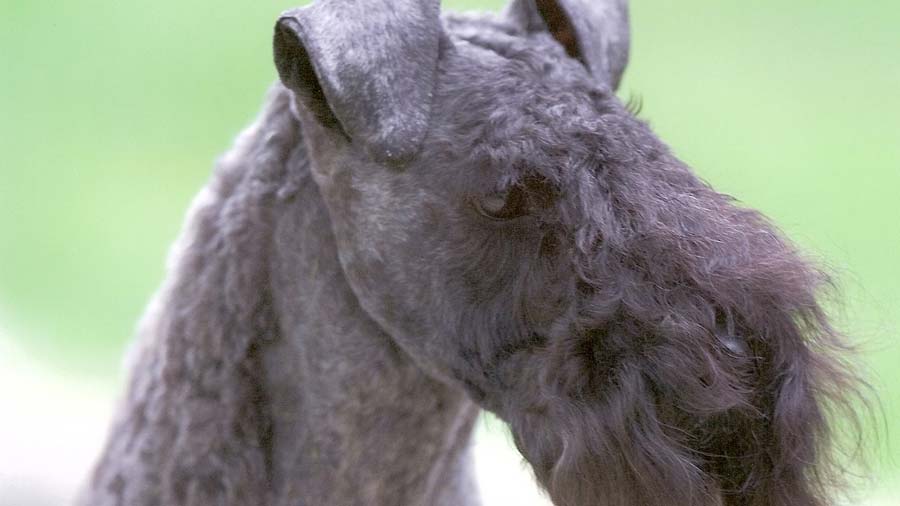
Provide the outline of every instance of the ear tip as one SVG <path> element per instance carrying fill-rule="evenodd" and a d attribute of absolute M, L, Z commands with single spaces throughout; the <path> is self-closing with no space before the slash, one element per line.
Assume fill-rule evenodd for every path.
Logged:
<path fill-rule="evenodd" d="M 276 40 L 280 37 L 288 36 L 293 39 L 299 39 L 304 30 L 302 21 L 304 8 L 295 8 L 283 12 L 276 20 L 274 28 L 274 32 Z"/>
<path fill-rule="evenodd" d="M 285 16 L 279 17 L 276 22 L 275 27 L 276 32 L 283 32 L 288 31 L 295 32 L 299 28 L 299 24 L 295 18 Z"/>
<path fill-rule="evenodd" d="M 274 28 L 274 32 L 276 40 L 280 37 L 288 36 L 290 38 L 298 38 L 302 30 L 302 26 L 296 14 L 296 10 L 292 10 L 284 13 L 277 19 Z"/>
<path fill-rule="evenodd" d="M 290 67 L 290 55 L 292 52 L 289 48 L 296 44 L 295 37 L 287 26 L 285 26 L 280 19 L 275 25 L 272 43 L 273 56 L 276 69 L 284 82 L 286 74 Z"/>
<path fill-rule="evenodd" d="M 417 132 L 404 130 L 397 132 L 391 132 L 386 135 L 380 135 L 377 139 L 372 139 L 366 143 L 366 150 L 371 157 L 377 162 L 395 165 L 401 165 L 410 161 L 418 154 L 421 149 L 421 139 Z"/>
<path fill-rule="evenodd" d="M 302 39 L 303 28 L 295 9 L 284 13 L 277 19 L 273 31 L 272 47 L 275 66 L 283 81 L 292 79 L 291 73 L 296 61 L 305 51 Z"/>

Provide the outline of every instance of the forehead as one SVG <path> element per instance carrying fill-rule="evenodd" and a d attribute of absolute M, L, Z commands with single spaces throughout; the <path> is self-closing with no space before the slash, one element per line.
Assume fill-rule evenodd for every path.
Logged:
<path fill-rule="evenodd" d="M 497 158 L 494 162 L 505 165 L 515 164 L 519 159 L 531 166 L 546 154 L 572 150 L 580 140 L 586 140 L 601 127 L 603 116 L 616 109 L 612 104 L 615 99 L 610 90 L 593 79 L 581 63 L 567 55 L 561 45 L 545 33 L 530 34 L 492 17 L 483 15 L 455 15 L 444 18 L 450 44 L 442 54 L 431 126 L 432 138 L 445 139 L 456 144 L 447 149 L 458 149 L 462 143 L 473 156 Z"/>
<path fill-rule="evenodd" d="M 588 120 L 605 110 L 603 102 L 613 99 L 613 95 L 607 86 L 595 80 L 582 63 L 568 56 L 562 46 L 545 32 L 529 33 L 491 15 L 470 15 L 448 15 L 444 20 L 449 45 L 441 54 L 437 92 L 437 107 L 449 107 L 457 113 L 487 116 L 494 122 L 505 119 L 535 123 Z"/>
<path fill-rule="evenodd" d="M 452 63 L 463 66 L 467 63 L 485 79 L 478 79 L 482 83 L 486 80 L 494 83 L 497 77 L 505 77 L 510 80 L 516 80 L 523 85 L 551 85 L 562 90 L 597 86 L 582 63 L 568 56 L 562 46 L 546 32 L 528 32 L 491 14 L 449 14 L 444 17 L 444 26 L 452 47 L 441 55 L 444 64 Z"/>

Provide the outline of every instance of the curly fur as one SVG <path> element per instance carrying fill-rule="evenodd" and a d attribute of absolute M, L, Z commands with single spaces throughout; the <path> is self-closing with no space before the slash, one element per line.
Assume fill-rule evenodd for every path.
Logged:
<path fill-rule="evenodd" d="M 668 148 L 614 96 L 586 80 L 567 58 L 554 58 L 552 48 L 508 36 L 501 25 L 490 32 L 482 25 L 477 35 L 462 38 L 503 58 L 502 69 L 479 80 L 468 73 L 449 81 L 460 84 L 441 122 L 453 129 L 437 133 L 458 144 L 461 135 L 471 144 L 470 157 L 457 165 L 491 167 L 506 186 L 529 186 L 536 177 L 551 184 L 536 190 L 553 198 L 530 266 L 510 271 L 519 301 L 518 321 L 507 322 L 515 337 L 490 328 L 463 331 L 459 334 L 494 334 L 478 343 L 472 383 L 475 397 L 502 397 L 495 409 L 510 423 L 518 446 L 557 505 L 581 506 L 600 502 L 610 505 L 702 504 L 807 506 L 830 504 L 841 483 L 847 456 L 835 451 L 835 416 L 847 427 L 860 427 L 854 411 L 866 387 L 852 370 L 853 349 L 831 324 L 820 302 L 830 286 L 828 276 L 794 247 L 766 218 L 709 187 L 671 154 Z M 488 126 L 474 111 L 486 110 L 494 96 L 508 97 L 503 114 L 495 111 Z M 544 311 L 555 315 L 547 326 L 533 320 Z M 463 253 L 476 256 L 483 243 L 474 243 Z"/>
<path fill-rule="evenodd" d="M 169 504 L 207 506 L 213 504 L 268 504 L 268 415 L 261 385 L 257 347 L 276 338 L 269 288 L 270 226 L 269 207 L 285 184 L 285 157 L 297 144 L 299 130 L 284 112 L 289 102 L 275 95 L 255 127 L 242 136 L 233 152 L 222 160 L 211 183 L 195 200 L 186 230 L 172 251 L 171 276 L 152 304 L 139 330 L 142 338 L 133 352 L 132 379 L 109 441 L 90 484 L 90 494 L 82 498 L 84 504 Z"/>
<path fill-rule="evenodd" d="M 852 395 L 856 380 L 838 358 L 849 351 L 841 336 L 831 327 L 817 298 L 828 278 L 808 262 L 758 213 L 735 206 L 731 199 L 710 189 L 663 150 L 645 154 L 648 163 L 634 164 L 635 149 L 617 139 L 648 135 L 641 124 L 627 120 L 595 131 L 615 133 L 596 136 L 597 149 L 582 154 L 595 179 L 588 192 L 561 192 L 578 197 L 569 203 L 574 221 L 562 225 L 578 232 L 572 248 L 572 267 L 579 273 L 571 313 L 557 334 L 548 336 L 541 376 L 542 391 L 529 408 L 546 410 L 554 421 L 549 427 L 530 427 L 527 413 L 516 431 L 519 447 L 535 461 L 552 464 L 535 469 L 560 504 L 589 504 L 592 497 L 604 497 L 607 504 L 718 504 L 721 493 L 725 504 L 823 505 L 834 478 L 827 463 L 830 439 L 827 403 Z"/>
<path fill-rule="evenodd" d="M 821 302 L 829 278 L 761 215 L 709 187 L 676 158 L 651 130 L 548 33 L 530 32 L 493 16 L 451 16 L 445 19 L 429 128 L 419 155 L 402 167 L 373 160 L 342 130 L 320 90 L 275 87 L 259 120 L 220 163 L 213 180 L 194 205 L 186 231 L 175 250 L 170 278 L 146 316 L 129 389 L 106 449 L 83 499 L 84 504 L 365 504 L 476 504 L 465 450 L 475 412 L 467 398 L 509 422 L 517 446 L 556 505 L 824 506 L 833 504 L 847 461 L 837 450 L 837 427 L 854 426 L 856 400 L 864 386 L 851 369 L 852 348 L 831 325 Z M 479 201 L 514 189 L 533 205 L 529 214 L 513 220 L 488 220 L 477 212 Z M 306 70 L 303 86 L 316 87 L 310 64 Z"/>

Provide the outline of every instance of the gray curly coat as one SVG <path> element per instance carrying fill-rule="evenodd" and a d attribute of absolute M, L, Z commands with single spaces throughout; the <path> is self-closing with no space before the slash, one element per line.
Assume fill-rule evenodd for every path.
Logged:
<path fill-rule="evenodd" d="M 826 279 L 766 219 L 707 186 L 613 95 L 628 58 L 628 31 L 625 1 L 515 0 L 503 15 L 438 16 L 438 1 L 322 0 L 310 7 L 287 12 L 276 27 L 275 54 L 281 81 L 270 92 L 262 114 L 221 161 L 191 210 L 185 231 L 172 252 L 169 275 L 143 320 L 131 365 L 132 377 L 103 454 L 81 498 L 83 505 L 477 505 L 467 442 L 480 407 L 508 422 L 519 449 L 556 505 L 830 505 L 830 410 L 843 405 L 858 383 L 845 365 L 847 350 L 816 299 Z"/>

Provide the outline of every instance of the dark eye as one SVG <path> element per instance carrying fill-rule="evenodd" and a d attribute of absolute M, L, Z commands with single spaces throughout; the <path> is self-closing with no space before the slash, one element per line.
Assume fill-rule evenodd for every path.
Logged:
<path fill-rule="evenodd" d="M 538 176 L 528 176 L 517 184 L 503 191 L 497 191 L 481 197 L 474 202 L 477 211 L 482 215 L 493 220 L 510 220 L 534 213 L 536 211 L 550 207 L 557 198 L 557 190 L 545 179 Z"/>
<path fill-rule="evenodd" d="M 529 201 L 525 189 L 519 186 L 514 186 L 505 191 L 500 191 L 489 194 L 481 198 L 474 203 L 479 213 L 488 218 L 495 220 L 509 220 L 523 216 L 528 214 L 530 210 Z"/>

